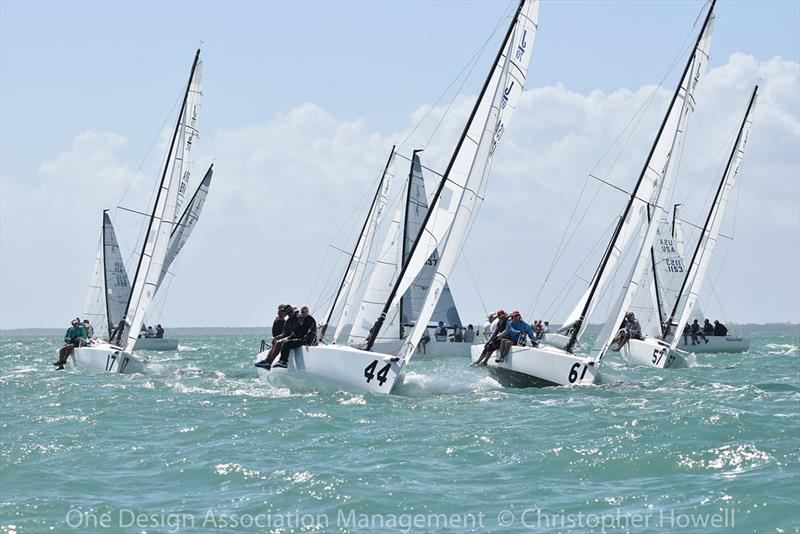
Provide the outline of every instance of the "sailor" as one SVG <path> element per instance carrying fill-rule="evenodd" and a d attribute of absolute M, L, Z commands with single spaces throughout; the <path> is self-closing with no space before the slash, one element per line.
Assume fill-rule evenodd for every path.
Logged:
<path fill-rule="evenodd" d="M 83 322 L 83 326 L 86 333 L 87 339 L 91 339 L 94 338 L 94 332 L 93 327 L 88 319 L 84 319 Z"/>
<path fill-rule="evenodd" d="M 276 317 L 273 322 L 271 347 L 265 359 L 258 362 L 255 365 L 269 370 L 273 361 L 280 352 L 281 346 L 284 339 L 288 338 L 297 321 L 298 311 L 289 304 L 281 304 L 278 308 Z"/>
<path fill-rule="evenodd" d="M 73 352 L 75 347 L 83 346 L 87 339 L 87 334 L 79 319 L 76 318 L 71 321 L 71 327 L 67 329 L 64 339 L 65 344 L 59 351 L 59 360 L 52 365 L 57 365 L 56 370 L 62 370 L 69 357 Z"/>
<path fill-rule="evenodd" d="M 316 344 L 317 330 L 317 325 L 315 319 L 310 315 L 308 305 L 301 306 L 299 317 L 293 328 L 289 337 L 282 342 L 280 351 L 281 355 L 280 361 L 273 366 L 276 368 L 286 368 L 288 365 L 288 360 L 291 350 L 303 346 L 308 346 Z"/>
<path fill-rule="evenodd" d="M 543 337 L 548 333 L 549 333 L 550 328 L 549 325 L 549 321 L 544 321 L 542 329 L 542 337 Z"/>
<path fill-rule="evenodd" d="M 532 328 L 533 328 L 535 334 L 535 338 L 537 341 L 542 338 L 543 332 L 543 326 L 540 320 L 535 320 Z"/>
<path fill-rule="evenodd" d="M 485 342 L 488 341 L 492 334 L 492 328 L 493 324 L 497 317 L 495 313 L 490 313 L 487 317 L 487 321 L 483 324 L 482 328 L 482 332 Z"/>
<path fill-rule="evenodd" d="M 447 329 L 443 321 L 439 321 L 438 326 L 435 331 L 434 335 L 437 342 L 446 342 L 448 334 L 447 333 Z"/>
<path fill-rule="evenodd" d="M 714 334 L 714 326 L 710 323 L 709 319 L 706 318 L 704 321 L 703 330 L 704 335 L 707 336 L 713 336 Z"/>
<path fill-rule="evenodd" d="M 520 345 L 524 340 L 524 335 L 527 335 L 534 347 L 536 344 L 536 340 L 534 332 L 529 324 L 522 320 L 520 312 L 516 310 L 510 315 L 510 321 L 507 322 L 505 331 L 506 335 L 501 343 L 500 350 L 500 354 L 495 360 L 496 364 L 504 361 L 512 345 Z"/>
<path fill-rule="evenodd" d="M 470 344 L 473 344 L 475 341 L 475 331 L 473 325 L 469 324 L 465 330 L 463 338 L 463 342 Z"/>
<path fill-rule="evenodd" d="M 148 326 L 147 325 L 146 333 L 146 337 L 149 338 L 154 338 L 156 334 L 155 331 L 155 330 L 152 325 Z"/>
<path fill-rule="evenodd" d="M 714 323 L 714 330 L 713 335 L 716 336 L 723 336 L 721 337 L 727 336 L 727 332 L 728 332 L 727 328 L 721 323 L 717 320 L 715 320 Z"/>
<path fill-rule="evenodd" d="M 634 315 L 633 312 L 628 312 L 623 318 L 620 325 L 617 333 L 611 343 L 617 343 L 617 347 L 612 350 L 618 351 L 626 344 L 629 338 L 629 322 Z"/>
<path fill-rule="evenodd" d="M 455 323 L 453 327 L 453 339 L 452 337 L 453 342 L 455 342 L 460 343 L 464 341 L 463 329 L 461 327 L 458 323 Z"/>
<path fill-rule="evenodd" d="M 156 338 L 163 338 L 164 336 L 164 329 L 161 324 L 157 324 L 156 327 Z"/>
<path fill-rule="evenodd" d="M 508 318 L 504 310 L 500 309 L 494 314 L 492 314 L 495 318 L 493 322 L 483 350 L 479 358 L 472 364 L 473 366 L 486 365 L 492 353 L 498 349 L 502 338 L 505 334 L 506 326 Z"/>
<path fill-rule="evenodd" d="M 426 347 L 428 343 L 429 343 L 431 339 L 427 328 L 426 328 L 418 344 L 418 349 L 423 355 L 426 354 Z"/>
<path fill-rule="evenodd" d="M 699 343 L 698 337 L 702 337 L 707 344 L 708 340 L 704 334 L 701 328 L 697 319 L 695 319 L 691 325 L 691 329 L 692 345 L 700 344 Z"/>

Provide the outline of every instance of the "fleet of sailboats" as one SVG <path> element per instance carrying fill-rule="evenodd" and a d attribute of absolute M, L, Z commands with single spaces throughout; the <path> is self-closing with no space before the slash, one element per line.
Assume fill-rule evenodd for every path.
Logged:
<path fill-rule="evenodd" d="M 538 26 L 539 0 L 524 0 L 519 3 L 491 68 L 449 162 L 430 201 L 429 209 L 419 224 L 419 230 L 385 299 L 376 297 L 370 309 L 380 313 L 364 319 L 373 322 L 363 343 L 359 348 L 343 345 L 321 343 L 296 349 L 292 352 L 287 370 L 273 370 L 269 373 L 293 373 L 362 391 L 390 393 L 394 388 L 424 335 L 446 285 L 447 279 L 462 249 L 476 206 L 489 163 L 507 127 L 525 83 L 533 42 Z M 437 250 L 439 257 L 426 296 L 415 322 L 396 353 L 377 352 L 376 345 L 391 311 L 401 309 L 399 304 Z M 413 189 L 415 181 L 409 180 L 408 187 Z M 397 262 L 389 262 L 389 267 L 394 268 Z"/>
<path fill-rule="evenodd" d="M 401 381 L 407 366 L 431 328 L 464 326 L 447 282 L 466 240 L 484 190 L 489 167 L 524 88 L 538 25 L 539 0 L 520 0 L 462 132 L 430 198 L 427 194 L 420 149 L 406 157 L 392 146 L 353 249 L 333 297 L 320 324 L 317 343 L 292 350 L 287 368 L 258 370 L 269 377 L 294 376 L 365 392 L 392 393 Z M 682 330 L 698 307 L 696 302 L 713 254 L 730 193 L 740 169 L 751 127 L 759 87 L 754 89 L 691 257 L 685 255 L 686 244 L 677 214 L 669 210 L 680 154 L 709 58 L 716 0 L 712 0 L 653 142 L 589 284 L 558 332 L 547 333 L 537 345 L 512 347 L 505 358 L 490 359 L 486 367 L 505 385 L 593 385 L 599 370 L 626 313 L 634 311 L 642 324 L 643 339 L 629 339 L 618 351 L 630 362 L 658 368 L 675 367 L 690 348 Z M 196 51 L 133 275 L 130 279 L 108 209 L 102 212 L 101 236 L 83 315 L 95 325 L 96 342 L 74 349 L 74 365 L 94 371 L 128 373 L 143 372 L 146 362 L 133 354 L 133 350 L 175 350 L 176 340 L 138 338 L 154 298 L 197 223 L 210 188 L 213 164 L 192 195 L 187 196 L 202 92 L 202 60 Z M 592 347 L 580 344 L 586 330 L 613 278 L 628 257 L 631 268 Z M 476 362 L 484 346 L 432 341 L 425 351 L 432 355 L 469 356 Z M 708 352 L 748 350 L 748 339 L 732 335 L 713 338 L 697 351 Z M 408 177 L 399 184 L 395 176 L 398 157 L 409 160 Z M 399 201 L 391 217 L 387 217 L 394 188 Z"/>

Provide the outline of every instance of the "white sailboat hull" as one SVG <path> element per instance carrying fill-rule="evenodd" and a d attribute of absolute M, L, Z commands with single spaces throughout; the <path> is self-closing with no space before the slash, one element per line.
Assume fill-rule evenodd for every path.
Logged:
<path fill-rule="evenodd" d="M 145 369 L 144 363 L 132 354 L 123 352 L 121 348 L 105 343 L 95 345 L 75 348 L 71 358 L 74 365 L 77 368 L 91 372 L 132 374 L 135 373 L 143 373 Z"/>
<path fill-rule="evenodd" d="M 442 342 L 432 339 L 426 345 L 424 354 L 419 346 L 413 357 L 416 358 L 461 357 L 470 358 L 472 344 L 467 343 L 449 342 Z M 373 347 L 373 351 L 387 354 L 398 354 L 404 344 L 404 340 L 388 340 L 390 341 L 378 340 Z"/>
<path fill-rule="evenodd" d="M 685 342 L 682 335 L 677 347 L 687 352 L 704 353 L 736 353 L 749 351 L 750 346 L 750 342 L 749 338 L 729 335 L 730 336 L 711 336 L 707 337 L 708 342 L 706 344 L 703 339 L 699 337 L 698 344 L 693 345 L 691 337 L 688 335 Z"/>
<path fill-rule="evenodd" d="M 668 344 L 660 340 L 651 337 L 647 337 L 643 340 L 630 340 L 622 347 L 621 354 L 628 360 L 645 366 L 663 369 L 666 368 L 682 366 L 686 364 L 685 359 L 676 351 L 671 351 Z"/>
<path fill-rule="evenodd" d="M 143 350 L 162 351 L 173 351 L 178 349 L 178 339 L 156 338 L 140 338 L 136 341 L 133 349 L 137 351 Z"/>
<path fill-rule="evenodd" d="M 389 394 L 401 380 L 403 365 L 394 355 L 365 351 L 346 346 L 333 345 L 302 346 L 291 351 L 286 369 L 260 370 L 269 376 L 286 372 L 320 383 L 326 383 L 352 391 Z M 258 362 L 266 357 L 267 351 L 258 354 Z"/>
<path fill-rule="evenodd" d="M 546 333 L 540 341 L 540 344 L 543 343 L 552 347 L 558 348 L 564 350 L 568 343 L 571 337 L 556 333 Z"/>
<path fill-rule="evenodd" d="M 585 357 L 574 355 L 553 347 L 546 346 L 532 347 L 513 346 L 503 362 L 495 362 L 497 351 L 490 357 L 487 366 L 502 384 L 517 387 L 571 385 L 590 385 L 595 382 L 598 372 L 597 365 Z M 477 361 L 484 347 L 474 344 L 471 357 L 473 362 Z"/>

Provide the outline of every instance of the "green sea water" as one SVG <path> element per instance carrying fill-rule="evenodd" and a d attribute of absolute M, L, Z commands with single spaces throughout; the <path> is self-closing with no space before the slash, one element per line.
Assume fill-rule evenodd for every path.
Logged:
<path fill-rule="evenodd" d="M 234 532 L 369 531 L 750 532 L 798 532 L 800 525 L 800 357 L 798 332 L 755 332 L 747 354 L 695 355 L 687 368 L 663 370 L 635 367 L 610 354 L 601 369 L 601 383 L 588 388 L 506 389 L 462 358 L 413 360 L 397 396 L 372 396 L 269 381 L 258 376 L 252 364 L 259 339 L 249 335 L 183 336 L 178 352 L 151 353 L 147 375 L 88 375 L 75 370 L 55 372 L 52 367 L 59 338 L 0 337 L 0 393 L 2 397 L 2 430 L 0 434 L 0 532 Z"/>

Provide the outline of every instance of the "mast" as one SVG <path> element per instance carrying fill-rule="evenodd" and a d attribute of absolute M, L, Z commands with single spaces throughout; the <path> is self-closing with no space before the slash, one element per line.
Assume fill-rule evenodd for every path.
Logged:
<path fill-rule="evenodd" d="M 672 223 L 671 230 L 671 236 L 674 240 L 676 236 L 675 235 L 675 227 L 677 215 L 677 211 L 678 207 L 682 204 L 674 204 L 673 209 Z"/>
<path fill-rule="evenodd" d="M 410 212 L 411 194 L 412 183 L 414 167 L 414 160 L 417 154 L 424 149 L 413 149 L 408 179 L 408 185 L 406 189 L 405 214 L 404 213 L 401 252 L 401 265 L 404 265 L 408 256 L 407 245 L 407 235 Z M 399 317 L 399 339 L 403 339 L 404 330 L 403 319 L 403 303 L 404 297 L 400 297 L 398 313 Z"/>
<path fill-rule="evenodd" d="M 706 219 L 697 244 L 693 253 L 692 258 L 683 280 L 680 290 L 679 290 L 672 310 L 668 319 L 668 325 L 669 327 L 677 312 L 680 301 L 694 272 L 693 268 L 698 255 L 703 247 L 704 238 L 712 221 L 717 212 L 716 207 L 725 185 L 730 170 L 740 145 L 741 139 L 757 94 L 758 87 L 756 84 L 750 99 L 735 142 L 733 149 L 730 154 L 723 174 L 714 197 L 714 199 Z M 667 330 L 662 338 L 666 338 Z"/>
<path fill-rule="evenodd" d="M 419 232 L 409 252 L 409 259 L 413 256 L 422 235 L 448 179 L 450 173 L 476 114 L 486 92 L 495 69 L 499 62 L 511 36 L 520 14 L 525 0 L 520 1 L 499 49 L 481 89 L 446 169 L 433 196 L 427 213 L 421 224 Z M 381 313 L 371 329 L 365 350 L 370 351 L 376 339 L 385 320 L 391 304 L 403 279 L 409 264 L 404 257 L 403 266 L 399 274 Z"/>
<path fill-rule="evenodd" d="M 110 310 L 108 298 L 108 281 L 106 263 L 106 224 L 105 224 L 107 209 L 103 211 L 102 242 L 102 258 L 103 280 L 104 300 L 106 304 L 106 321 L 109 332 L 109 341 L 113 333 L 113 329 L 110 318 Z"/>
<path fill-rule="evenodd" d="M 321 340 L 324 336 L 329 322 L 334 311 L 342 290 L 346 282 L 347 277 L 360 244 L 363 238 L 365 229 L 369 223 L 373 209 L 382 189 L 386 174 L 395 152 L 396 145 L 393 145 L 383 171 L 370 208 L 367 213 L 354 249 L 347 266 L 331 307 L 329 309 L 321 328 L 319 336 Z"/>
<path fill-rule="evenodd" d="M 588 296 L 579 316 L 571 330 L 570 339 L 565 347 L 566 351 L 571 353 L 577 343 L 577 339 L 583 323 L 588 313 L 601 278 L 613 251 L 613 245 L 617 239 L 624 223 L 637 197 L 637 192 L 645 176 L 649 165 L 668 120 L 670 113 L 679 95 L 684 80 L 694 60 L 699 45 L 712 16 L 716 0 L 712 0 L 710 7 L 689 58 L 684 68 L 679 82 L 671 98 L 668 110 L 663 119 L 644 165 L 635 186 L 630 195 L 628 202 L 611 238 L 610 244 L 601 260 L 596 276 L 590 288 Z"/>
<path fill-rule="evenodd" d="M 184 95 L 169 147 L 167 156 L 152 211 L 150 217 L 139 257 L 135 274 L 133 280 L 132 289 L 138 278 L 148 240 L 156 214 L 157 209 L 167 176 L 167 172 L 170 167 L 169 162 L 172 156 L 175 141 L 178 136 L 194 74 L 199 60 L 200 53 L 200 49 L 198 48 L 195 55 Z M 120 324 L 124 324 L 127 320 L 133 295 L 133 290 L 131 290 L 126 307 L 125 313 Z M 116 333 L 120 342 L 124 328 L 118 328 Z"/>

